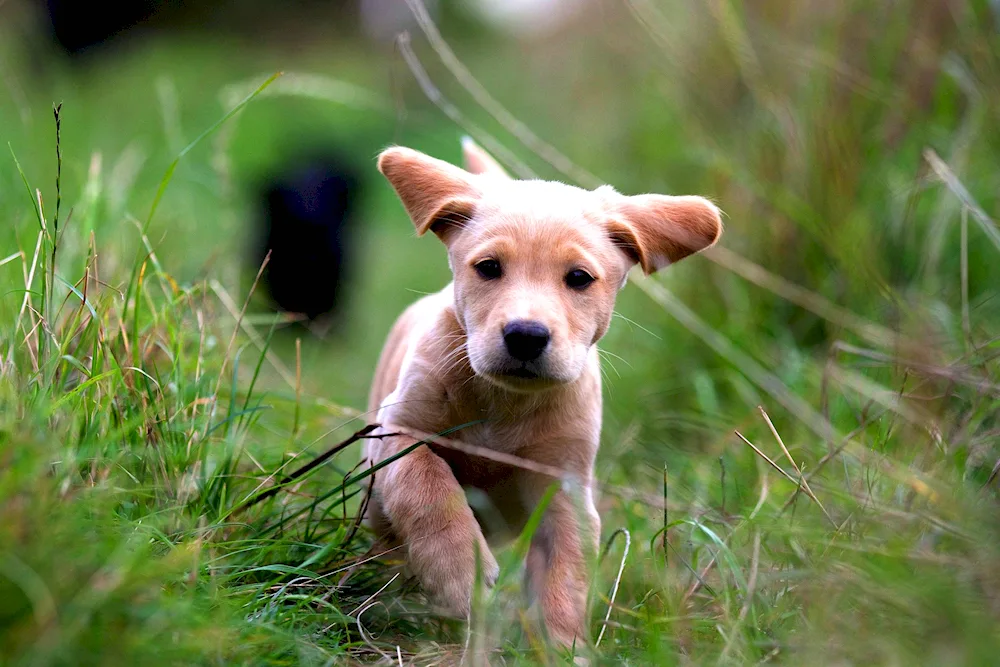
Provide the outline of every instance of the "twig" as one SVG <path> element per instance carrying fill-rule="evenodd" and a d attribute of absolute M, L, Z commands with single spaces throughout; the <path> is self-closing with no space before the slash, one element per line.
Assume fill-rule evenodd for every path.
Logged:
<path fill-rule="evenodd" d="M 761 542 L 760 530 L 755 530 L 754 535 L 753 551 L 751 565 L 751 571 L 748 579 L 744 603 L 741 609 L 738 619 L 740 623 L 744 621 L 751 605 L 753 596 L 755 591 L 759 568 L 759 561 Z"/>
<path fill-rule="evenodd" d="M 370 424 L 356 432 L 346 439 L 335 445 L 305 465 L 286 476 L 276 485 L 257 496 L 253 495 L 238 508 L 236 512 L 242 511 L 273 496 L 289 484 L 321 465 L 347 447 L 357 441 L 362 439 L 376 429 L 380 428 L 378 424 Z M 262 482 L 258 489 L 272 479 L 273 474 Z"/>
<path fill-rule="evenodd" d="M 380 545 L 377 541 L 369 551 L 365 554 L 346 565 L 341 566 L 323 574 L 324 577 L 333 575 L 342 572 L 348 572 L 340 580 L 337 585 L 338 588 L 342 588 L 351 575 L 351 571 L 355 568 L 366 563 L 379 559 L 388 554 L 405 549 L 406 545 L 402 544 L 382 550 L 376 553 L 374 547 Z"/>
<path fill-rule="evenodd" d="M 1000 250 L 1000 231 L 994 223 L 978 203 L 974 200 L 969 192 L 950 168 L 938 155 L 933 149 L 929 148 L 924 150 L 923 156 L 935 174 L 972 214 L 989 240 Z"/>
<path fill-rule="evenodd" d="M 801 486 L 799 482 L 771 459 L 756 446 L 738 431 L 734 431 L 735 435 L 741 439 L 744 443 L 748 445 L 762 458 L 770 465 L 787 479 L 797 486 Z M 812 497 L 811 493 L 804 489 L 802 490 Z"/>
<path fill-rule="evenodd" d="M 356 623 L 363 641 L 373 650 L 379 654 L 384 659 L 390 662 L 392 661 L 391 655 L 381 650 L 378 646 L 373 643 L 365 631 L 361 621 L 361 617 L 364 612 L 377 605 L 382 604 L 381 602 L 376 601 L 365 607 L 357 612 Z"/>
<path fill-rule="evenodd" d="M 759 530 L 755 530 L 754 535 L 753 549 L 750 574 L 748 578 L 744 601 L 735 624 L 729 633 L 729 637 L 723 651 L 720 656 L 717 664 L 724 664 L 735 641 L 736 635 L 744 623 L 752 603 L 752 599 L 755 591 L 759 565 L 759 560 L 761 541 Z"/>
<path fill-rule="evenodd" d="M 392 424 L 382 424 L 382 428 L 393 431 L 397 434 L 403 434 L 419 440 L 474 456 L 564 480 L 571 480 L 578 477 L 577 473 L 554 466 L 540 463 L 527 459 L 502 452 L 445 437 L 441 437 L 404 426 Z"/>
<path fill-rule="evenodd" d="M 403 32 L 397 36 L 396 46 L 425 96 L 449 118 L 472 135 L 491 152 L 512 169 L 517 176 L 528 179 L 536 177 L 530 167 L 518 158 L 515 154 L 500 143 L 480 127 L 468 120 L 456 106 L 448 100 L 434 84 L 411 47 L 409 33 Z"/>
<path fill-rule="evenodd" d="M 707 585 L 704 578 L 717 561 L 717 555 L 713 553 L 709 561 L 700 572 L 692 570 L 695 578 L 681 600 L 680 607 L 683 608 L 692 596 L 702 587 Z"/>
<path fill-rule="evenodd" d="M 1000 472 L 1000 459 L 998 459 L 991 472 L 987 480 L 983 485 L 983 489 L 984 488 L 990 485 L 996 478 Z"/>
<path fill-rule="evenodd" d="M 264 341 L 253 327 L 240 317 L 240 312 L 232 298 L 221 284 L 213 279 L 208 284 L 219 298 L 220 301 L 230 314 L 238 323 L 237 329 L 242 328 L 246 334 L 258 349 L 262 351 L 274 369 L 291 388 L 295 387 L 294 376 L 285 364 L 269 349 L 265 349 Z"/>
<path fill-rule="evenodd" d="M 769 495 L 769 475 L 768 470 L 765 466 L 762 471 L 761 490 L 757 503 L 749 515 L 749 520 L 753 520 L 764 505 Z M 801 487 L 797 486 L 795 492 L 793 492 L 792 499 L 794 499 L 799 492 Z"/>
<path fill-rule="evenodd" d="M 665 563 L 665 567 L 669 568 L 669 563 L 668 534 L 669 530 L 668 501 L 668 493 L 669 489 L 668 482 L 668 469 L 666 464 L 664 464 L 663 473 L 663 538 L 662 536 Z"/>
<path fill-rule="evenodd" d="M 772 422 L 769 416 L 762 406 L 758 406 L 758 409 L 783 452 L 799 476 L 800 484 L 810 495 L 815 501 L 828 520 L 837 528 L 838 525 L 812 491 L 808 483 L 801 470 L 792 457 Z"/>
<path fill-rule="evenodd" d="M 55 138 L 56 166 L 57 170 L 55 183 L 56 193 L 56 205 L 53 220 L 53 232 L 51 236 L 52 244 L 48 301 L 46 318 L 50 321 L 50 326 L 54 327 L 52 305 L 55 287 L 56 264 L 59 235 L 59 218 L 61 206 L 61 169 L 62 165 L 61 142 L 61 104 L 53 106 L 53 111 L 55 123 Z"/>
<path fill-rule="evenodd" d="M 888 347 L 896 345 L 901 335 L 887 328 L 867 320 L 844 308 L 830 301 L 820 294 L 807 289 L 769 271 L 763 267 L 722 246 L 715 246 L 704 254 L 708 259 L 748 281 L 775 294 L 780 297 L 823 318 L 855 333 L 873 344 Z"/>
<path fill-rule="evenodd" d="M 962 207 L 960 231 L 960 265 L 961 299 L 962 327 L 967 341 L 971 342 L 971 325 L 969 301 L 969 278 L 968 255 L 968 207 Z"/>
<path fill-rule="evenodd" d="M 227 364 L 234 344 L 241 327 L 242 322 L 251 301 L 253 295 L 266 267 L 270 260 L 271 253 L 270 249 L 263 259 L 245 300 L 242 308 L 237 317 L 237 321 L 223 357 L 218 379 L 213 396 L 217 395 L 225 374 Z"/>
<path fill-rule="evenodd" d="M 620 564 L 611 593 L 609 600 L 608 608 L 599 634 L 595 644 L 595 648 L 599 646 L 605 633 L 619 588 L 625 565 L 630 550 L 631 542 L 630 532 L 624 528 L 619 528 L 608 538 L 605 548 L 605 555 L 607 554 L 613 541 L 617 535 L 623 534 L 625 538 L 625 544 Z"/>
<path fill-rule="evenodd" d="M 32 293 L 32 286 L 45 233 L 42 229 L 38 235 L 35 248 L 29 269 L 24 266 L 25 256 L 22 260 L 22 273 L 24 274 L 25 290 L 21 305 L 15 325 L 14 332 L 12 336 L 8 351 L 7 360 L 12 373 L 14 369 L 14 354 L 17 329 L 22 328 L 22 319 L 28 307 Z"/>
<path fill-rule="evenodd" d="M 791 413 L 797 415 L 806 426 L 822 439 L 839 438 L 834 426 L 805 401 L 790 391 L 783 381 L 750 356 L 735 346 L 732 341 L 709 325 L 685 304 L 660 283 L 650 278 L 638 278 L 632 282 L 670 315 L 723 358 L 735 366 L 755 384 L 771 396 Z"/>
<path fill-rule="evenodd" d="M 366 607 L 380 594 L 399 577 L 401 573 L 398 572 L 377 591 L 368 598 L 351 612 L 347 616 L 356 616 L 363 612 Z"/>
<path fill-rule="evenodd" d="M 801 481 L 797 480 L 785 471 L 738 431 L 733 431 L 742 441 L 748 445 L 762 458 L 776 470 L 799 488 L 819 506 L 822 508 L 822 505 L 818 499 L 807 486 L 804 486 Z M 824 511 L 824 513 L 834 526 L 834 527 L 839 528 L 836 522 Z"/>
<path fill-rule="evenodd" d="M 314 461 L 306 465 L 310 470 L 355 441 L 368 438 L 378 438 L 405 435 L 424 443 L 460 452 L 469 455 L 556 478 L 565 482 L 579 483 L 580 476 L 577 472 L 541 463 L 488 448 L 394 424 L 371 424 L 335 446 L 321 456 L 322 461 Z M 630 499 L 639 500 L 655 508 L 659 507 L 666 508 L 666 500 L 651 494 L 643 493 L 631 488 L 611 484 L 594 482 L 594 486 L 607 493 Z M 287 482 L 282 482 L 255 499 L 251 498 L 245 504 L 234 511 L 240 511 L 276 493 L 285 486 Z M 298 470 L 286 479 L 301 476 Z M 373 433 L 378 428 L 385 429 L 384 433 Z"/>
<path fill-rule="evenodd" d="M 721 513 L 724 517 L 726 513 L 725 507 L 726 505 L 726 471 L 724 457 L 720 455 L 718 459 L 720 470 L 720 482 L 721 504 Z"/>
<path fill-rule="evenodd" d="M 366 515 L 372 496 L 375 480 L 376 473 L 374 473 L 366 488 L 364 497 L 359 505 L 359 508 L 351 529 L 342 542 L 343 546 L 349 545 L 359 529 Z M 368 459 L 362 459 L 360 463 L 364 463 Z"/>
<path fill-rule="evenodd" d="M 418 23 L 433 49 L 446 67 L 478 104 L 522 143 L 557 170 L 586 187 L 593 188 L 602 185 L 602 181 L 594 175 L 578 166 L 554 147 L 537 136 L 529 127 L 519 120 L 499 103 L 472 75 L 457 57 L 442 37 L 423 4 L 420 0 L 406 0 Z"/>

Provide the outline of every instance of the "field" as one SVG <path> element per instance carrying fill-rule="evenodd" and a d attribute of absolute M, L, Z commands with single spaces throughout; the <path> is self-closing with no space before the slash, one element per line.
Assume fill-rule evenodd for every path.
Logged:
<path fill-rule="evenodd" d="M 472 629 L 431 614 L 418 588 L 398 573 L 398 554 L 370 554 L 371 536 L 354 521 L 365 489 L 356 441 L 292 481 L 283 479 L 364 427 L 368 385 L 384 335 L 404 305 L 449 280 L 443 249 L 433 238 L 419 238 L 373 164 L 379 149 L 396 142 L 457 162 L 460 136 L 473 135 L 516 171 L 591 187 L 607 181 L 623 192 L 700 193 L 726 212 L 721 246 L 624 289 L 604 349 L 605 423 L 598 472 L 606 548 L 592 578 L 591 645 L 577 648 L 595 664 L 993 665 L 1000 650 L 1000 196 L 1000 9 L 985 0 L 594 2 L 553 33 L 516 36 L 483 25 L 455 3 L 442 2 L 438 23 L 416 22 L 401 42 L 364 40 L 319 15 L 258 39 L 238 33 L 154 37 L 108 57 L 71 63 L 39 42 L 26 4 L 0 1 L 0 140 L 0 294 L 0 664 L 435 664 L 455 660 L 469 641 L 478 664 L 556 664 L 565 660 L 524 622 L 516 544 L 501 553 L 506 575 L 474 611 Z M 353 156 L 366 177 L 346 319 L 325 336 L 263 308 L 254 292 L 252 186 L 287 149 L 329 142 Z"/>

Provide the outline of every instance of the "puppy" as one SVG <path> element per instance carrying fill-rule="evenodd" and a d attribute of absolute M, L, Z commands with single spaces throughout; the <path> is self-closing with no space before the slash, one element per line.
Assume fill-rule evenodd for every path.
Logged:
<path fill-rule="evenodd" d="M 410 306 L 394 324 L 378 364 L 368 405 L 383 426 L 381 439 L 368 439 L 365 456 L 373 465 L 420 442 L 393 425 L 432 434 L 463 426 L 455 437 L 464 442 L 566 471 L 579 481 L 578 493 L 565 485 L 553 495 L 531 542 L 526 561 L 526 582 L 551 638 L 562 645 L 585 640 L 588 555 L 596 552 L 601 527 L 591 486 L 602 421 L 601 375 L 596 344 L 608 329 L 616 296 L 633 264 L 649 274 L 713 245 L 722 233 L 719 209 L 701 196 L 623 195 L 606 185 L 591 192 L 557 182 L 512 180 L 478 145 L 465 142 L 465 170 L 405 147 L 390 147 L 380 155 L 377 166 L 395 190 L 420 236 L 430 230 L 446 245 L 454 282 Z M 366 521 L 385 542 L 404 546 L 407 563 L 427 594 L 457 615 L 468 616 L 478 561 L 483 580 L 492 585 L 499 569 L 485 538 L 504 533 L 472 513 L 464 488 L 482 491 L 509 531 L 519 531 L 554 481 L 552 477 L 441 447 L 422 445 L 375 472 Z"/>

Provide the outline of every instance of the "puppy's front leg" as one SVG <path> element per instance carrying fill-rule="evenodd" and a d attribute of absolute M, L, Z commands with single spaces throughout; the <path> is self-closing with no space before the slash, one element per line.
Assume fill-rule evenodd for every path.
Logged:
<path fill-rule="evenodd" d="M 582 498 L 574 499 L 563 489 L 554 496 L 532 541 L 526 562 L 527 578 L 532 594 L 538 601 L 549 637 L 563 645 L 579 644 L 588 641 L 586 600 L 589 584 L 588 565 L 597 549 L 600 531 L 600 520 L 588 491 L 584 490 Z M 552 482 L 551 478 L 540 477 L 533 477 L 531 485 L 537 490 Z"/>
<path fill-rule="evenodd" d="M 375 498 L 391 525 L 393 533 L 406 547 L 408 565 L 429 595 L 456 615 L 467 617 L 470 611 L 471 594 L 475 583 L 477 554 L 482 563 L 483 578 L 490 586 L 495 582 L 499 568 L 469 507 L 463 491 L 446 462 L 436 455 L 426 446 L 421 446 L 375 473 Z M 380 448 L 380 458 L 384 459 L 413 445 L 417 441 L 407 436 L 383 437 Z"/>

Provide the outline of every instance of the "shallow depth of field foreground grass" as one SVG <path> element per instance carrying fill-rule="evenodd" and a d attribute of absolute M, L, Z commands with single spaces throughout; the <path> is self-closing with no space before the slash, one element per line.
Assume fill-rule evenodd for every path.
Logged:
<path fill-rule="evenodd" d="M 598 471 L 606 549 L 592 579 L 592 643 L 576 649 L 599 664 L 993 665 L 1000 654 L 1000 251 L 1000 16 L 989 2 L 933 0 L 677 4 L 633 1 L 584 14 L 553 39 L 522 43 L 496 36 L 443 36 L 490 93 L 466 87 L 431 25 L 401 48 L 411 67 L 421 67 L 465 129 L 455 127 L 427 102 L 402 58 L 340 60 L 354 101 L 311 99 L 313 112 L 367 155 L 395 140 L 455 160 L 462 131 L 490 132 L 525 162 L 520 169 L 589 186 L 607 180 L 623 191 L 693 192 L 712 196 L 727 215 L 722 247 L 626 288 L 606 343 L 605 431 Z M 354 282 L 349 322 L 337 338 L 321 339 L 257 309 L 239 263 L 247 206 L 232 185 L 302 108 L 285 99 L 318 79 L 269 79 L 223 66 L 226 49 L 164 43 L 113 69 L 55 76 L 32 87 L 28 70 L 9 64 L 4 85 L 18 94 L 0 101 L 0 137 L 11 147 L 0 160 L 0 369 L 0 664 L 430 664 L 457 659 L 466 641 L 494 664 L 559 664 L 522 613 L 516 546 L 500 554 L 512 567 L 475 611 L 470 638 L 461 624 L 437 617 L 398 568 L 399 554 L 370 554 L 371 537 L 355 520 L 365 485 L 356 441 L 285 485 L 281 481 L 364 426 L 363 400 L 381 341 L 402 305 L 447 280 L 443 256 L 432 238 L 417 239 L 390 191 L 373 176 L 364 214 L 363 268 Z M 392 63 L 407 113 L 393 116 L 380 68 Z M 326 46 L 317 42 L 290 64 L 319 68 Z M 570 158 L 565 161 L 507 115 L 501 104 Z M 58 146 L 51 99 L 64 100 Z M 10 38 L 0 53 L 18 63 Z M 107 99 L 133 90 L 121 105 Z"/>

